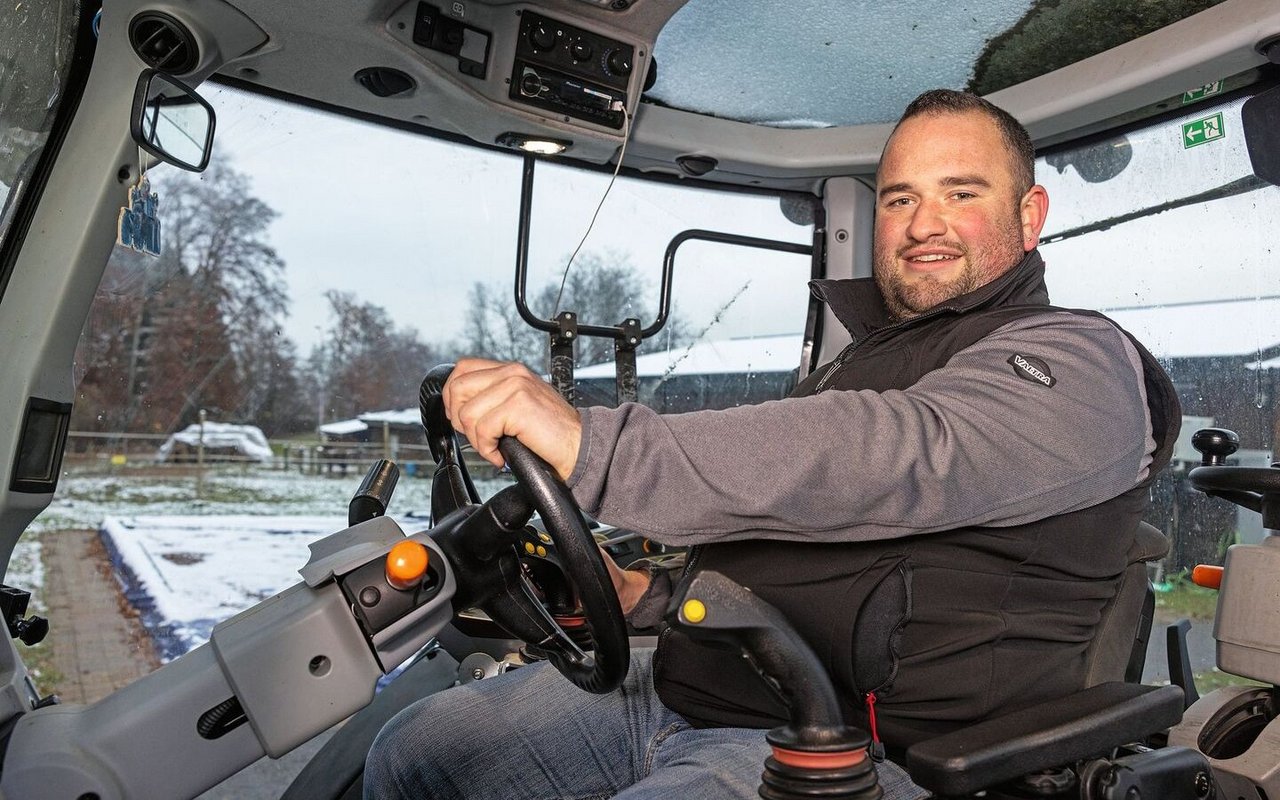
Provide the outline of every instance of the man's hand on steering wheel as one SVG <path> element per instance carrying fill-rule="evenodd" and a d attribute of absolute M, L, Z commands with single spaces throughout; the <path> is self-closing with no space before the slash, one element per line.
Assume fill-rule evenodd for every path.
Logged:
<path fill-rule="evenodd" d="M 504 435 L 516 438 L 550 465 L 562 480 L 567 480 L 574 469 L 581 441 L 581 421 L 578 413 L 547 383 L 521 364 L 466 358 L 457 362 L 442 391 L 446 415 L 455 429 L 469 440 L 478 454 L 499 468 L 504 467 L 504 459 L 498 448 L 499 441 Z"/>
<path fill-rule="evenodd" d="M 578 413 L 552 387 L 521 364 L 465 357 L 456 364 L 443 389 L 445 412 L 456 430 L 466 436 L 478 453 L 501 469 L 504 460 L 498 449 L 499 438 L 506 435 L 515 437 L 548 462 L 562 480 L 567 480 L 574 468 L 581 443 L 581 422 Z M 621 570 L 607 553 L 602 555 L 624 613 L 630 613 L 648 587 L 648 573 Z"/>
<path fill-rule="evenodd" d="M 536 646 L 556 668 L 579 687 L 594 692 L 609 692 L 622 682 L 629 662 L 627 632 L 615 581 L 570 491 L 557 473 L 571 473 L 576 458 L 578 434 L 570 447 L 561 447 L 558 470 L 517 437 L 530 438 L 544 448 L 551 437 L 540 435 L 539 420 L 551 427 L 571 421 L 574 432 L 579 430 L 577 413 L 522 366 L 469 360 L 469 380 L 453 381 L 455 365 L 440 365 L 427 373 L 420 392 L 423 423 L 436 465 L 432 494 L 433 538 L 452 564 L 458 584 L 454 609 L 478 607 L 514 636 Z M 519 561 L 518 542 L 527 535 L 526 524 L 536 509 L 550 539 L 524 540 L 531 553 L 552 547 L 579 601 L 594 644 L 594 657 L 585 654 L 539 601 Z M 509 464 L 518 485 L 501 490 L 482 505 L 465 470 L 450 417 L 460 420 L 474 442 L 488 440 L 493 464 Z M 512 424 L 522 411 L 534 422 L 526 427 Z M 453 399 L 453 412 L 445 408 L 446 391 Z"/>

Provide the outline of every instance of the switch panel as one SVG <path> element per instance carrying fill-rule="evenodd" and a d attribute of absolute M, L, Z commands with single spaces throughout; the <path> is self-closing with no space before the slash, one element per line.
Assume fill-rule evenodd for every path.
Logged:
<path fill-rule="evenodd" d="M 514 62 L 509 97 L 514 101 L 544 110 L 616 129 L 622 128 L 624 117 L 621 109 L 627 105 L 627 91 L 634 65 L 635 48 L 631 45 L 563 23 L 533 12 L 525 11 L 522 15 Z"/>

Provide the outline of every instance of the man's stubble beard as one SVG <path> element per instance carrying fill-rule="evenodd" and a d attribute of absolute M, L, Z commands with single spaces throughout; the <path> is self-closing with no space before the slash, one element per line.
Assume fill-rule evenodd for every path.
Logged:
<path fill-rule="evenodd" d="M 1005 230 L 1001 241 L 981 253 L 976 254 L 959 242 L 947 240 L 931 240 L 925 244 L 956 250 L 963 253 L 965 264 L 962 272 L 949 280 L 941 280 L 927 273 L 908 285 L 897 266 L 900 253 L 919 245 L 910 245 L 892 253 L 884 253 L 878 247 L 875 254 L 874 276 L 891 316 L 897 321 L 912 318 L 951 299 L 973 291 L 1000 276 L 1020 262 L 1024 255 L 1020 217 L 1016 218 Z"/>

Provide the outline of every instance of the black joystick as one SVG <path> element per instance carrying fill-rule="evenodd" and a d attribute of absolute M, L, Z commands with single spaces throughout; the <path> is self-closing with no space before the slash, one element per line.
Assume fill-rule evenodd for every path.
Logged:
<path fill-rule="evenodd" d="M 1188 477 L 1193 486 L 1211 496 L 1222 498 L 1261 514 L 1264 527 L 1270 530 L 1280 530 L 1280 468 L 1225 466 L 1225 458 L 1238 450 L 1239 436 L 1230 430 L 1211 428 L 1197 431 L 1192 438 L 1192 445 L 1204 455 L 1202 465 L 1191 470 Z"/>
<path fill-rule="evenodd" d="M 669 624 L 697 641 L 728 644 L 741 650 L 763 679 L 786 703 L 791 717 L 790 723 L 766 733 L 774 755 L 766 759 L 759 795 L 766 800 L 802 800 L 806 798 L 841 798 L 845 800 L 877 800 L 883 796 L 868 748 L 872 740 L 864 731 L 844 725 L 836 693 L 818 657 L 777 609 L 737 583 L 714 571 L 699 572 L 673 599 L 666 616 Z"/>
<path fill-rule="evenodd" d="M 385 515 L 393 492 L 399 477 L 399 467 L 393 462 L 386 459 L 379 459 L 369 469 L 349 504 L 348 524 L 353 526 L 373 518 Z"/>
<path fill-rule="evenodd" d="M 1225 459 L 1237 451 L 1240 443 L 1239 436 L 1234 432 L 1226 429 L 1216 428 L 1205 428 L 1197 431 L 1192 437 L 1192 446 L 1203 455 L 1201 466 L 1221 466 L 1225 464 Z"/>

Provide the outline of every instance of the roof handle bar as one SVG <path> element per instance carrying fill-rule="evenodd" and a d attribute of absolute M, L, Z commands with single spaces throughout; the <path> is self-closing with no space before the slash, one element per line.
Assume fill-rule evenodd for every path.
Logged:
<path fill-rule="evenodd" d="M 642 330 L 639 319 L 629 318 L 612 326 L 579 323 L 575 311 L 562 311 L 553 319 L 543 319 L 535 315 L 527 304 L 527 285 L 528 259 L 535 158 L 527 155 L 523 161 L 522 180 L 518 224 L 516 270 L 514 292 L 516 307 L 522 319 L 534 328 L 550 334 L 549 372 L 552 384 L 566 401 L 573 405 L 575 400 L 573 346 L 579 336 L 610 338 L 615 343 L 616 395 L 618 403 L 635 401 L 637 397 L 636 349 L 643 340 L 657 334 L 669 319 L 672 278 L 672 258 L 665 258 L 661 280 L 659 307 L 655 320 Z"/>
<path fill-rule="evenodd" d="M 675 235 L 665 249 L 659 295 L 659 308 L 654 322 L 641 330 L 639 320 L 630 317 L 614 327 L 579 323 L 575 311 L 562 311 L 553 320 L 540 319 L 529 309 L 526 301 L 527 291 L 528 252 L 535 159 L 526 155 L 523 168 L 518 230 L 515 287 L 515 302 L 520 315 L 529 325 L 550 334 L 550 355 L 549 372 L 552 384 L 572 406 L 575 400 L 573 343 L 580 336 L 611 338 L 615 341 L 616 395 L 618 403 L 636 401 L 638 382 L 636 363 L 636 350 L 640 343 L 656 334 L 665 326 L 670 314 L 671 294 L 676 252 L 685 243 L 693 240 L 713 242 L 813 257 L 814 246 L 700 229 L 688 229 Z"/>

